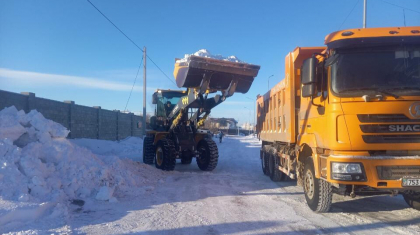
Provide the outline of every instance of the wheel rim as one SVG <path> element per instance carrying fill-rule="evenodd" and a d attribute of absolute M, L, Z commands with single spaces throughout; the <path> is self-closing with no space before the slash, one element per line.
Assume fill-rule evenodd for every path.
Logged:
<path fill-rule="evenodd" d="M 158 147 L 156 150 L 156 161 L 157 165 L 161 166 L 163 161 L 163 151 L 161 147 Z"/>
<path fill-rule="evenodd" d="M 305 190 L 306 194 L 310 200 L 311 199 L 312 199 L 314 195 L 314 179 L 312 173 L 313 172 L 307 171 L 306 175 L 305 176 Z"/>

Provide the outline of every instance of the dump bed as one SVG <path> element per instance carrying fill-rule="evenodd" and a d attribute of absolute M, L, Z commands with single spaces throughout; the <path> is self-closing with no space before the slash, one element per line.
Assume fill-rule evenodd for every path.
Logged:
<path fill-rule="evenodd" d="M 174 76 L 178 87 L 193 88 L 200 87 L 204 74 L 210 74 L 209 92 L 213 92 L 228 89 L 231 84 L 231 82 L 237 80 L 237 83 L 235 92 L 246 93 L 249 89 L 258 73 L 260 66 L 251 64 L 234 62 L 191 55 L 187 61 L 182 61 L 180 60 L 175 63 Z"/>
<path fill-rule="evenodd" d="M 294 51 L 288 54 L 285 59 L 285 78 L 277 84 L 263 96 L 258 97 L 256 104 L 257 114 L 257 132 L 261 140 L 268 142 L 276 142 L 295 143 L 298 135 L 298 115 L 300 107 L 300 68 L 304 60 L 310 57 L 315 53 L 319 53 L 326 49 L 325 47 L 309 47 L 305 48 L 301 47 L 297 47 Z"/>

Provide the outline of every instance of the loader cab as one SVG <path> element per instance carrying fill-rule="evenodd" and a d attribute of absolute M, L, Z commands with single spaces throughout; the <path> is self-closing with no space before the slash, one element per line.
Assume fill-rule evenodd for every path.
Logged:
<path fill-rule="evenodd" d="M 152 129 L 157 130 L 165 130 L 164 126 L 166 125 L 165 121 L 176 105 L 180 99 L 181 97 L 186 95 L 186 91 L 163 90 L 158 90 L 153 94 L 152 101 L 152 102 L 155 106 L 155 114 L 151 119 L 151 123 Z"/>

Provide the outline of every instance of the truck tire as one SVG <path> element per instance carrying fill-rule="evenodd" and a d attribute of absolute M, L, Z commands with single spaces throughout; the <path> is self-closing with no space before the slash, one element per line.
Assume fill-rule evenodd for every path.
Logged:
<path fill-rule="evenodd" d="M 153 138 L 148 136 L 146 136 L 143 141 L 143 163 L 148 164 L 150 164 L 149 165 L 154 163 L 155 153 L 155 149 L 153 145 Z"/>
<path fill-rule="evenodd" d="M 175 147 L 172 141 L 168 139 L 164 138 L 164 139 L 159 140 L 156 147 L 155 156 L 155 164 L 156 168 L 161 169 L 166 171 L 170 171 L 174 170 L 176 162 L 175 149 Z"/>
<path fill-rule="evenodd" d="M 277 182 L 283 181 L 285 178 L 285 174 L 278 169 L 275 164 L 275 152 L 277 152 L 273 149 L 271 149 L 269 154 L 268 155 L 269 164 L 268 162 L 269 174 L 269 176 L 272 181 Z"/>
<path fill-rule="evenodd" d="M 269 170 L 268 165 L 269 163 L 268 158 L 269 160 L 268 155 L 268 153 L 264 151 L 263 150 L 262 155 L 261 162 L 262 170 L 264 174 L 265 175 L 269 175 Z"/>
<path fill-rule="evenodd" d="M 403 196 L 404 199 L 408 205 L 414 209 L 419 210 L 420 210 L 420 192 L 414 192 L 412 193 L 404 193 Z"/>
<path fill-rule="evenodd" d="M 311 210 L 315 211 L 320 213 L 329 211 L 332 203 L 332 186 L 328 182 L 321 179 L 315 178 L 315 173 L 313 161 L 311 157 L 308 157 L 305 162 L 304 170 L 303 183 L 303 187 L 307 203 Z"/>
<path fill-rule="evenodd" d="M 215 169 L 217 165 L 218 161 L 218 149 L 216 144 L 213 140 L 208 138 L 204 138 L 199 142 L 198 147 L 199 157 L 196 159 L 198 167 L 203 171 L 211 171 Z"/>

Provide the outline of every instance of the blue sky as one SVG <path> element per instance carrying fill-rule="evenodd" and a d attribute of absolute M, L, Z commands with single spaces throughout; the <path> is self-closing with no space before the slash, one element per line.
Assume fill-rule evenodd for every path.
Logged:
<path fill-rule="evenodd" d="M 271 74 L 270 87 L 284 78 L 284 56 L 298 46 L 322 46 L 324 38 L 327 34 L 341 29 L 362 27 L 363 0 L 290 0 L 286 1 L 274 0 L 214 0 L 210 1 L 190 0 L 181 1 L 145 0 L 140 1 L 90 0 L 139 46 L 146 46 L 149 55 L 172 80 L 174 59 L 205 48 L 214 54 L 235 55 L 246 62 L 261 65 L 261 71 L 247 94 L 236 94 L 211 112 L 213 117 L 231 117 L 238 119 L 240 123 L 253 121 L 254 97 L 267 91 L 267 79 Z M 78 104 L 89 106 L 101 106 L 107 109 L 124 110 L 141 58 L 141 52 L 121 34 L 85 0 L 63 1 L 42 0 L 36 1 L 0 0 L 0 89 L 14 92 L 29 91 L 34 92 L 37 96 L 61 101 L 66 100 L 73 100 Z M 368 27 L 404 26 L 403 9 L 392 5 L 393 4 L 420 11 L 420 0 L 368 0 Z M 148 112 L 152 112 L 151 95 L 156 88 L 177 88 L 148 60 L 148 92 L 147 96 Z M 131 111 L 142 111 L 142 70 L 127 109 Z M 420 26 L 420 13 L 405 10 L 406 26 Z M 354 6 L 354 11 L 349 15 Z"/>

